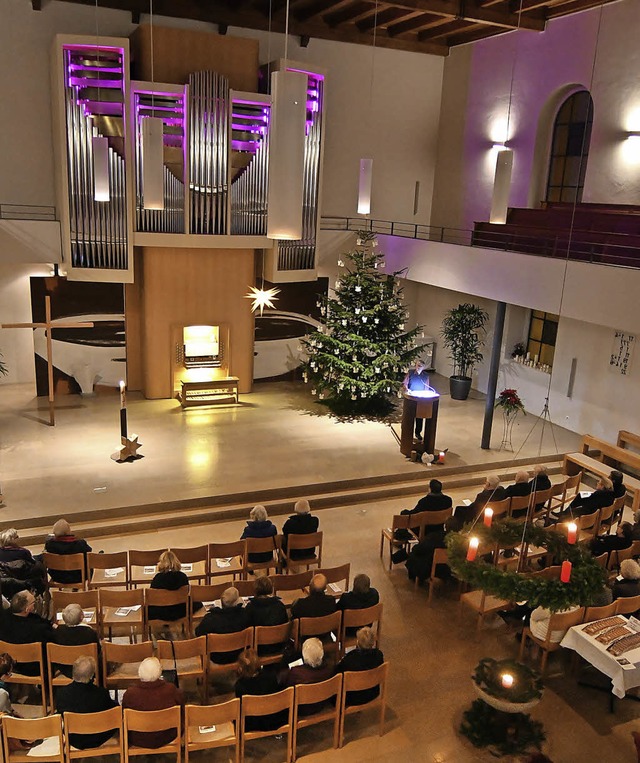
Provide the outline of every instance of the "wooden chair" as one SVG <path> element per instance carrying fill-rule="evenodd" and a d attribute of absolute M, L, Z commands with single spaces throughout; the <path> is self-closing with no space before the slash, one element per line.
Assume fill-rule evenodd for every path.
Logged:
<path fill-rule="evenodd" d="M 0 641 L 0 653 L 9 653 L 17 664 L 31 663 L 38 664 L 38 675 L 26 675 L 19 672 L 19 664 L 14 669 L 12 673 L 4 678 L 5 683 L 35 686 L 41 686 L 41 705 L 44 716 L 47 712 L 46 678 L 43 655 L 43 647 L 41 642 L 37 642 L 25 644 L 16 644 Z M 37 736 L 31 737 L 20 737 L 26 739 L 41 738 Z"/>
<path fill-rule="evenodd" d="M 349 590 L 350 572 L 350 562 L 336 567 L 319 569 L 313 574 L 320 574 L 324 575 L 327 581 L 327 588 L 326 593 L 337 599 L 346 591 Z"/>
<path fill-rule="evenodd" d="M 157 564 L 160 556 L 166 549 L 145 551 L 137 550 L 129 550 L 127 574 L 130 586 L 135 588 L 148 586 L 156 573 L 157 569 Z"/>
<path fill-rule="evenodd" d="M 640 540 L 634 540 L 631 547 L 632 551 L 632 558 L 637 560 L 637 559 L 640 555 Z"/>
<path fill-rule="evenodd" d="M 550 510 L 562 509 L 574 499 L 578 494 L 584 471 L 580 470 L 577 474 L 566 477 L 564 481 L 558 485 L 552 485 L 552 493 L 550 499 Z"/>
<path fill-rule="evenodd" d="M 269 569 L 274 569 L 277 574 L 282 572 L 280 561 L 281 555 L 281 535 L 277 535 L 266 538 L 247 538 L 247 558 L 245 575 L 252 574 L 257 570 L 266 570 L 268 575 Z M 251 554 L 266 554 L 271 551 L 271 557 L 265 561 L 251 561 Z"/>
<path fill-rule="evenodd" d="M 597 535 L 600 537 L 609 534 L 611 523 L 616 501 L 614 499 L 614 502 L 608 506 L 601 509 L 600 512 Z"/>
<path fill-rule="evenodd" d="M 342 674 L 338 674 L 323 682 L 308 684 L 299 684 L 295 686 L 293 721 L 293 731 L 292 748 L 293 760 L 297 759 L 297 739 L 299 730 L 326 721 L 333 721 L 333 749 L 337 748 L 339 743 L 340 721 L 340 703 L 343 679 Z M 320 709 L 312 714 L 300 714 L 300 708 L 306 705 L 312 705 L 317 703 L 325 703 Z"/>
<path fill-rule="evenodd" d="M 529 509 L 530 503 L 533 507 L 531 494 L 524 496 L 512 496 L 510 500 L 509 517 L 518 521 L 525 521 L 527 514 L 525 511 Z M 522 515 L 518 516 L 521 511 Z"/>
<path fill-rule="evenodd" d="M 574 519 L 578 529 L 578 541 L 591 540 L 597 535 L 600 515 L 600 508 L 590 514 L 582 515 Z"/>
<path fill-rule="evenodd" d="M 205 635 L 195 638 L 171 641 L 157 640 L 157 657 L 161 662 L 163 670 L 177 670 L 179 679 L 195 679 L 200 688 L 200 692 L 204 700 L 207 664 L 208 660 L 206 639 Z"/>
<path fill-rule="evenodd" d="M 600 522 L 599 533 L 600 535 L 609 534 L 615 525 L 618 525 L 621 521 L 624 510 L 626 498 L 626 494 L 615 499 L 611 505 L 602 509 L 602 514 Z"/>
<path fill-rule="evenodd" d="M 481 590 L 474 590 L 461 594 L 460 599 L 460 613 L 464 605 L 468 606 L 477 613 L 477 630 L 479 631 L 486 616 L 510 608 L 512 603 L 506 600 L 500 599 Z"/>
<path fill-rule="evenodd" d="M 544 490 L 537 490 L 533 495 L 533 506 L 534 506 L 532 519 L 537 520 L 541 519 L 546 521 L 549 510 L 549 505 L 552 494 L 552 488 Z"/>
<path fill-rule="evenodd" d="M 608 566 L 608 571 L 619 571 L 621 562 L 625 560 L 633 558 L 633 546 L 628 547 L 630 548 L 610 551 Z"/>
<path fill-rule="evenodd" d="M 507 517 L 510 509 L 511 502 L 511 498 L 506 498 L 500 501 L 488 501 L 484 508 L 491 508 L 493 511 L 493 521 Z"/>
<path fill-rule="evenodd" d="M 427 603 L 429 607 L 432 600 L 434 585 L 441 580 L 436 576 L 436 569 L 438 565 L 448 565 L 449 559 L 447 549 L 443 548 L 436 548 L 434 551 L 432 565 L 428 582 L 428 599 Z M 419 582 L 418 578 L 416 578 L 416 588 Z"/>
<path fill-rule="evenodd" d="M 149 641 L 132 644 L 121 644 L 103 640 L 101 644 L 103 685 L 108 689 L 125 689 L 133 683 L 138 682 L 138 669 L 141 662 L 148 657 L 154 656 L 153 642 Z"/>
<path fill-rule="evenodd" d="M 263 696 L 251 695 L 243 696 L 241 702 L 241 726 L 240 759 L 244 760 L 245 743 L 254 739 L 287 735 L 287 750 L 286 757 L 287 763 L 292 760 L 292 729 L 294 698 L 294 688 L 290 687 L 277 693 Z M 287 711 L 287 722 L 272 730 L 264 730 L 246 731 L 246 718 L 275 714 L 282 711 Z"/>
<path fill-rule="evenodd" d="M 88 589 L 97 589 L 105 587 L 112 588 L 128 588 L 129 583 L 128 574 L 128 555 L 126 551 L 111 553 L 96 553 L 92 552 L 87 555 L 88 581 Z"/>
<path fill-rule="evenodd" d="M 255 589 L 255 578 L 250 578 L 252 579 L 230 581 L 225 585 L 225 589 L 232 586 L 236 588 L 240 596 L 246 599 L 254 595 Z"/>
<path fill-rule="evenodd" d="M 2 716 L 3 759 L 5 763 L 32 763 L 36 760 L 64 763 L 64 746 L 62 730 L 62 717 L 57 714 L 33 719 L 16 718 L 6 715 Z M 37 747 L 27 750 L 10 751 L 9 746 L 9 739 L 26 740 L 34 740 L 39 739 L 46 740 L 53 739 L 55 749 L 49 754 L 38 754 Z"/>
<path fill-rule="evenodd" d="M 132 644 L 138 634 L 143 638 L 146 632 L 144 601 L 144 589 L 120 590 L 101 587 L 99 597 L 100 610 L 99 619 L 102 637 L 108 637 L 110 641 L 116 635 L 127 635 Z"/>
<path fill-rule="evenodd" d="M 48 694 L 51 706 L 55 708 L 54 687 L 66 686 L 73 680 L 61 672 L 59 666 L 71 667 L 77 658 L 83 656 L 93 657 L 96 668 L 96 683 L 100 684 L 98 652 L 98 643 L 75 646 L 65 646 L 47 642 L 46 646 L 47 664 Z"/>
<path fill-rule="evenodd" d="M 226 543 L 210 543 L 208 552 L 209 554 L 209 578 L 212 583 L 214 578 L 221 576 L 231 576 L 232 580 L 245 577 L 246 570 L 247 544 L 245 539 Z"/>
<path fill-rule="evenodd" d="M 185 548 L 177 548 L 171 547 L 171 551 L 177 556 L 182 566 L 182 570 L 187 576 L 189 580 L 203 584 L 207 582 L 209 578 L 209 545 L 201 545 L 201 546 Z M 191 565 L 191 570 L 187 567 L 185 570 L 185 565 Z"/>
<path fill-rule="evenodd" d="M 335 655 L 339 652 L 339 642 L 342 617 L 342 612 L 338 611 L 329 615 L 318 617 L 305 617 L 294 620 L 292 636 L 294 643 L 296 649 L 301 649 L 302 643 L 308 638 L 313 637 L 317 637 L 321 638 L 329 633 L 329 638 L 324 644 L 325 653 L 329 652 Z"/>
<path fill-rule="evenodd" d="M 371 625 L 375 633 L 375 646 L 379 649 L 381 634 L 381 625 L 383 606 L 381 602 L 370 607 L 362 609 L 348 609 L 343 611 L 341 624 L 339 646 L 340 644 L 340 654 L 344 655 L 346 649 L 356 645 L 356 634 L 354 631 L 361 627 Z"/>
<path fill-rule="evenodd" d="M 92 757 L 97 757 L 117 755 L 122 761 L 123 751 L 123 717 L 121 707 L 117 706 L 104 711 L 91 713 L 76 713 L 68 712 L 64 713 L 64 722 L 66 763 L 76 760 Z M 72 746 L 70 740 L 70 735 L 77 734 L 83 734 L 104 733 L 110 731 L 117 731 L 116 735 L 112 736 L 99 747 L 87 749 L 78 749 Z"/>
<path fill-rule="evenodd" d="M 291 534 L 287 536 L 286 550 L 281 543 L 281 558 L 283 567 L 288 573 L 293 568 L 299 568 L 303 567 L 309 569 L 310 566 L 314 565 L 320 568 L 322 563 L 323 532 L 319 532 L 304 534 Z M 303 558 L 297 559 L 291 559 L 291 553 L 301 549 L 313 549 Z"/>
<path fill-rule="evenodd" d="M 256 626 L 254 630 L 254 640 L 253 647 L 256 651 L 260 660 L 261 665 L 279 663 L 289 642 L 292 624 L 288 622 L 283 624 L 274 626 Z M 266 650 L 260 648 L 267 646 L 274 647 L 279 646 L 277 652 L 272 649 Z"/>
<path fill-rule="evenodd" d="M 305 590 L 309 584 L 314 572 L 308 570 L 303 572 L 292 574 L 283 574 L 269 576 L 273 585 L 274 592 L 283 602 L 288 609 L 297 599 L 305 595 Z"/>
<path fill-rule="evenodd" d="M 208 701 L 209 683 L 217 676 L 236 671 L 239 665 L 238 661 L 239 653 L 251 647 L 253 643 L 253 628 L 249 627 L 244 630 L 239 632 L 228 634 L 207 634 L 206 650 L 209 655 L 207 662 L 207 679 L 205 683 L 205 701 Z M 217 663 L 212 661 L 211 654 L 218 653 L 239 652 L 233 661 L 226 663 Z"/>
<path fill-rule="evenodd" d="M 395 537 L 397 531 L 405 531 L 409 533 L 412 519 L 416 515 L 394 515 L 392 521 L 391 527 L 383 528 L 381 532 L 380 549 L 380 559 L 383 555 L 384 545 L 386 540 L 389 546 L 389 570 L 392 569 L 393 562 L 392 557 L 394 552 L 403 549 L 407 552 L 412 540 L 409 536 L 406 540 L 400 540 Z"/>
<path fill-rule="evenodd" d="M 597 557 L 595 557 L 595 561 L 599 564 L 598 565 L 604 569 L 607 569 L 608 562 L 609 556 L 609 552 L 605 552 Z"/>
<path fill-rule="evenodd" d="M 420 512 L 412 516 L 412 520 L 410 523 L 413 532 L 417 534 L 418 540 L 422 541 L 428 532 L 430 527 L 442 525 L 452 516 L 453 508 L 449 508 L 438 511 L 428 511 Z"/>
<path fill-rule="evenodd" d="M 71 554 L 55 554 L 43 552 L 43 562 L 49 574 L 49 587 L 62 589 L 85 590 L 87 580 L 85 555 L 83 553 Z M 60 583 L 52 579 L 51 574 L 52 570 L 58 572 L 76 572 L 80 577 L 80 581 L 71 583 Z"/>
<path fill-rule="evenodd" d="M 191 705 L 185 705 L 185 738 L 184 742 L 185 756 L 185 763 L 189 763 L 189 756 L 191 752 L 208 749 L 234 746 L 234 763 L 240 763 L 240 699 L 235 698 L 226 702 L 209 706 Z"/>
<path fill-rule="evenodd" d="M 162 754 L 170 753 L 175 754 L 177 763 L 181 763 L 182 744 L 181 739 L 181 709 L 178 705 L 166 709 L 151 711 L 139 711 L 131 709 L 124 709 L 124 761 L 128 763 L 130 757 L 134 756 Z M 129 732 L 155 732 L 169 730 L 176 729 L 176 738 L 168 744 L 157 748 L 138 747 L 129 743 Z"/>
<path fill-rule="evenodd" d="M 213 606 L 215 602 L 219 602 L 223 592 L 231 585 L 228 581 L 209 585 L 199 585 L 195 584 L 190 586 L 190 607 L 192 624 L 193 630 L 199 624 L 207 613 L 209 607 Z M 200 602 L 203 606 L 194 612 L 194 602 Z"/>
<path fill-rule="evenodd" d="M 384 732 L 384 720 L 386 705 L 386 693 L 388 670 L 388 663 L 384 662 L 381 666 L 370 670 L 353 672 L 348 671 L 343 674 L 343 683 L 340 706 L 340 719 L 339 746 L 342 747 L 344 743 L 344 726 L 347 715 L 364 711 L 376 707 L 380 707 L 379 735 L 382 736 Z M 366 703 L 358 705 L 348 705 L 348 692 L 353 691 L 360 691 L 379 687 L 379 696 Z"/>
<path fill-rule="evenodd" d="M 615 601 L 610 604 L 602 606 L 595 606 L 587 607 L 585 613 L 583 622 L 587 623 L 613 616 L 616 614 L 617 602 Z"/>
<path fill-rule="evenodd" d="M 635 614 L 640 608 L 640 595 L 636 596 L 619 598 L 614 602 L 616 605 L 616 609 L 615 614 L 618 615 Z"/>
<path fill-rule="evenodd" d="M 554 631 L 565 631 L 574 626 L 583 622 L 586 608 L 582 607 L 574 611 L 554 613 L 551 616 L 544 641 L 538 638 L 533 635 L 529 626 L 527 626 L 523 629 L 519 654 L 519 661 L 523 660 L 526 641 L 530 640 L 540 647 L 542 656 L 541 663 L 541 672 L 544 677 L 546 669 L 548 654 L 561 648 L 560 642 L 551 641 L 551 636 Z"/>
<path fill-rule="evenodd" d="M 181 589 L 172 590 L 148 588 L 144 589 L 144 616 L 149 638 L 155 636 L 160 632 L 167 630 L 173 630 L 181 629 L 184 638 L 191 633 L 191 623 L 189 593 L 189 586 L 183 586 Z M 184 616 L 174 620 L 168 620 L 163 617 L 158 617 L 158 612 L 151 609 L 157 607 L 168 607 L 179 606 L 184 607 Z"/>
<path fill-rule="evenodd" d="M 58 624 L 63 623 L 61 613 L 69 604 L 77 604 L 81 606 L 85 615 L 84 622 L 98 632 L 100 632 L 100 610 L 98 590 L 78 591 L 53 590 L 51 593 L 52 605 L 54 616 L 54 621 Z M 86 617 L 91 614 L 90 618 Z"/>

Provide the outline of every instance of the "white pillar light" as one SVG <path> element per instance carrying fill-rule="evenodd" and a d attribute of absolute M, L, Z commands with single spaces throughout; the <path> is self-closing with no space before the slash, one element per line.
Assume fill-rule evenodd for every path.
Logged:
<path fill-rule="evenodd" d="M 164 172 L 163 155 L 163 120 L 158 118 L 146 117 L 142 120 L 141 130 L 142 136 L 142 183 L 143 205 L 144 209 L 164 210 L 164 199 L 163 176 Z"/>
<path fill-rule="evenodd" d="M 271 239 L 296 240 L 302 238 L 304 157 L 307 86 L 307 75 L 301 72 L 279 71 L 271 75 L 272 108 L 269 135 L 269 165 L 267 237 Z"/>
<path fill-rule="evenodd" d="M 358 214 L 362 214 L 366 215 L 370 214 L 371 208 L 372 178 L 372 174 L 373 158 L 360 158 L 358 198 L 358 205 L 357 210 Z"/>
<path fill-rule="evenodd" d="M 109 174 L 109 147 L 107 137 L 95 136 L 92 139 L 93 166 L 94 182 L 94 199 L 98 202 L 110 202 Z"/>
<path fill-rule="evenodd" d="M 513 161 L 513 150 L 506 148 L 502 148 L 497 152 L 496 161 L 496 165 L 490 219 L 490 223 L 505 224 L 507 216 Z"/>

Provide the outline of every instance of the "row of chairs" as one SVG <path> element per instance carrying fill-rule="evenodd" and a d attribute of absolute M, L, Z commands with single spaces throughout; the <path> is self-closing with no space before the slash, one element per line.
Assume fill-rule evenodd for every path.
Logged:
<path fill-rule="evenodd" d="M 383 735 L 388 663 L 367 671 L 338 674 L 324 682 L 290 687 L 272 695 L 243 697 L 215 705 L 187 705 L 182 713 L 180 707 L 144 712 L 117 707 L 98 713 L 64 713 L 64 721 L 58 714 L 36 719 L 21 719 L 4 716 L 2 720 L 4 763 L 31 763 L 34 759 L 61 763 L 113 754 L 126 763 L 134 756 L 176 754 L 177 763 L 181 763 L 183 750 L 186 763 L 193 752 L 232 746 L 236 763 L 244 760 L 245 743 L 258 738 L 283 735 L 287 737 L 286 763 L 296 759 L 299 730 L 325 721 L 333 722 L 333 747 L 343 746 L 345 720 L 347 715 L 375 708 L 379 710 L 379 734 Z M 160 732 L 168 729 L 176 729 L 176 740 L 160 748 L 139 747 L 129 743 L 129 732 Z M 114 731 L 115 736 L 96 749 L 79 750 L 71 746 L 70 734 L 104 733 Z M 286 711 L 286 721 L 274 730 L 246 731 L 247 719 L 269 715 Z M 53 743 L 47 754 L 32 754 L 10 749 L 9 739 L 42 739 Z M 362 705 L 347 705 L 347 693 L 375 688 L 380 689 L 377 697 Z M 300 707 L 323 702 L 322 709 L 311 715 L 300 712 Z"/>
<path fill-rule="evenodd" d="M 295 649 L 299 649 L 306 638 L 317 636 L 325 639 L 325 651 L 335 662 L 351 647 L 355 645 L 354 630 L 365 625 L 374 625 L 377 647 L 381 641 L 382 603 L 366 609 L 337 612 L 323 617 L 301 618 L 282 625 L 249 627 L 240 632 L 228 634 L 215 634 L 177 641 L 157 640 L 157 655 L 167 670 L 176 667 L 180 679 L 195 679 L 206 702 L 210 682 L 219 676 L 238 668 L 237 656 L 245 649 L 252 647 L 256 650 L 263 665 L 280 662 L 287 647 L 292 643 Z M 6 680 L 10 683 L 42 686 L 42 708 L 53 707 L 54 688 L 70 683 L 70 679 L 60 671 L 60 666 L 71 666 L 80 655 L 92 656 L 99 665 L 98 644 L 67 646 L 47 643 L 44 655 L 42 643 L 14 644 L 0 641 L 0 652 L 8 652 L 17 663 L 38 665 L 37 675 L 28 675 L 15 671 Z M 138 668 L 143 659 L 154 655 L 154 641 L 129 644 L 103 640 L 100 647 L 102 672 L 96 679 L 108 689 L 124 689 L 138 680 Z M 215 663 L 210 660 L 211 653 L 238 653 L 231 662 Z"/>
<path fill-rule="evenodd" d="M 51 595 L 54 617 L 60 622 L 62 610 L 69 604 L 77 602 L 83 609 L 87 624 L 94 628 L 102 637 L 111 639 L 116 635 L 126 635 L 132 641 L 139 635 L 144 637 L 167 626 L 180 627 L 184 634 L 191 634 L 206 613 L 207 607 L 220 599 L 225 589 L 232 585 L 236 587 L 243 598 L 253 596 L 255 580 L 238 580 L 231 583 L 227 581 L 208 585 L 191 584 L 175 591 L 147 588 L 113 589 L 105 588 L 73 591 L 53 590 Z M 296 599 L 306 595 L 314 571 L 286 575 L 282 574 L 270 576 L 275 592 L 289 608 Z M 338 599 L 349 587 L 350 575 L 350 563 L 320 570 L 328 580 L 327 593 Z M 169 624 L 162 619 L 154 620 L 149 617 L 149 608 L 182 605 L 185 609 L 185 617 Z M 196 603 L 202 604 L 197 610 Z"/>
<path fill-rule="evenodd" d="M 180 561 L 190 581 L 197 583 L 211 583 L 221 576 L 244 580 L 257 570 L 275 570 L 278 574 L 300 568 L 322 567 L 323 532 L 302 535 L 288 535 L 285 549 L 282 535 L 266 538 L 253 538 L 224 543 L 211 543 L 189 548 L 171 548 Z M 147 551 L 133 550 L 111 553 L 96 553 L 80 554 L 57 555 L 45 552 L 42 557 L 46 568 L 55 572 L 75 573 L 78 578 L 73 584 L 50 581 L 51 587 L 84 589 L 91 588 L 134 588 L 148 586 L 156 572 L 159 557 L 167 548 Z M 302 549 L 314 549 L 305 559 L 291 559 L 291 554 Z M 271 553 L 271 558 L 264 562 L 249 562 L 250 555 Z"/>

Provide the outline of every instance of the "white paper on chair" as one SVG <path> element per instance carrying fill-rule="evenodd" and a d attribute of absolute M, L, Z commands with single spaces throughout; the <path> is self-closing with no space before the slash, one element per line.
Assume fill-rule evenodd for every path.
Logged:
<path fill-rule="evenodd" d="M 199 725 L 198 730 L 200 734 L 215 733 L 217 729 L 218 728 L 214 725 L 210 725 L 212 726 L 200 726 Z"/>
<path fill-rule="evenodd" d="M 226 568 L 231 566 L 232 557 L 228 558 L 217 558 L 216 561 L 217 566 L 221 568 Z"/>
<path fill-rule="evenodd" d="M 106 578 L 107 577 L 116 577 L 124 572 L 124 568 L 120 567 L 116 568 L 105 569 L 104 573 Z"/>
<path fill-rule="evenodd" d="M 154 566 L 145 566 L 143 569 L 143 574 L 146 575 L 154 575 L 156 572 L 156 567 Z"/>
<path fill-rule="evenodd" d="M 26 754 L 31 757 L 37 758 L 44 757 L 54 757 L 58 755 L 60 751 L 59 748 L 59 741 L 57 737 L 50 737 L 44 739 L 41 743 L 31 748 Z"/>
<path fill-rule="evenodd" d="M 184 573 L 189 573 L 193 571 L 193 564 L 189 563 L 185 564 L 181 564 L 181 571 L 186 572 Z"/>
<path fill-rule="evenodd" d="M 334 592 L 339 593 L 343 590 L 341 588 L 338 584 L 334 583 L 329 583 L 328 587 Z"/>
<path fill-rule="evenodd" d="M 121 607 L 115 610 L 114 615 L 125 617 L 134 612 L 138 611 L 141 607 L 141 605 L 134 605 L 126 607 Z"/>
<path fill-rule="evenodd" d="M 579 493 L 580 497 L 585 498 L 587 498 L 592 495 L 592 492 L 590 491 L 580 491 Z"/>
<path fill-rule="evenodd" d="M 354 646 L 347 647 L 345 648 L 344 653 L 345 655 L 349 653 L 357 648 L 356 645 L 352 645 Z"/>
<path fill-rule="evenodd" d="M 288 664 L 289 668 L 293 668 L 297 666 L 301 666 L 304 664 L 302 659 L 301 658 L 299 659 L 294 661 Z"/>
<path fill-rule="evenodd" d="M 473 502 L 469 499 L 465 499 L 461 502 L 466 506 L 472 505 L 470 504 Z"/>

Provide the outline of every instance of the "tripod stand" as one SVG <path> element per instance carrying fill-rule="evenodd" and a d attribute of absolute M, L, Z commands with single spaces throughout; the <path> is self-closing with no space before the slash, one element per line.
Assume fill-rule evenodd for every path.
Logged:
<path fill-rule="evenodd" d="M 522 444 L 514 456 L 516 459 L 540 422 L 542 422 L 538 452 L 538 455 L 541 455 L 542 446 L 544 434 L 547 422 L 549 425 L 556 453 L 558 452 L 558 448 L 553 427 L 553 423 L 551 419 L 549 407 L 549 397 L 547 396 L 541 413 L 524 440 Z"/>

